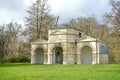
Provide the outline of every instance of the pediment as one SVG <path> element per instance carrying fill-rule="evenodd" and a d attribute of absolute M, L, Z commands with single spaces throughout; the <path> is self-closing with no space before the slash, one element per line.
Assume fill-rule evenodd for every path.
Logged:
<path fill-rule="evenodd" d="M 98 39 L 88 36 L 84 36 L 80 38 L 79 37 L 78 41 L 96 41 Z"/>

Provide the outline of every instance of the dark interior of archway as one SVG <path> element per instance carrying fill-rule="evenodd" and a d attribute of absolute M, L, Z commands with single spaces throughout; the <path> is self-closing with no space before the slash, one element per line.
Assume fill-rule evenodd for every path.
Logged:
<path fill-rule="evenodd" d="M 62 64 L 63 62 L 63 51 L 61 47 L 56 47 L 54 52 L 55 56 L 55 60 L 54 58 L 55 61 L 55 64 Z"/>

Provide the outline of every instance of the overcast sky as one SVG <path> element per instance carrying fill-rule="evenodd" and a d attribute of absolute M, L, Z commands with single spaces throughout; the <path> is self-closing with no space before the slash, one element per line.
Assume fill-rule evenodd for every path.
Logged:
<path fill-rule="evenodd" d="M 65 23 L 69 21 L 70 19 L 79 17 L 83 16 L 87 16 L 94 15 L 100 17 L 105 13 L 108 12 L 110 12 L 109 0 L 49 0 L 49 2 L 51 6 L 51 14 L 55 15 L 56 16 L 60 16 L 59 23 Z M 31 0 L 0 0 L 0 24 L 4 24 L 8 23 L 13 20 L 14 21 L 18 21 L 16 22 L 21 23 L 23 24 L 25 20 L 24 18 L 27 14 L 26 11 L 31 4 Z"/>

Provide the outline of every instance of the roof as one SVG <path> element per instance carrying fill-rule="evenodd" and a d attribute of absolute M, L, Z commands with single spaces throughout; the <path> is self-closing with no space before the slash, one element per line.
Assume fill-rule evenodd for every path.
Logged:
<path fill-rule="evenodd" d="M 30 43 L 33 44 L 43 44 L 47 43 L 47 40 L 39 39 L 37 40 L 36 40 Z"/>
<path fill-rule="evenodd" d="M 88 36 L 83 36 L 78 39 L 76 40 L 79 42 L 80 42 L 83 41 L 81 42 L 88 41 L 96 41 L 96 39 L 92 37 Z"/>
<path fill-rule="evenodd" d="M 60 29 L 73 29 L 78 31 L 83 32 L 82 30 L 76 28 L 70 27 L 58 27 L 54 28 L 49 28 L 49 30 Z"/>
<path fill-rule="evenodd" d="M 81 37 L 76 41 L 81 42 L 89 42 L 98 41 L 104 43 L 105 43 L 105 42 L 99 39 L 93 38 L 95 37 L 87 36 L 83 36 Z"/>

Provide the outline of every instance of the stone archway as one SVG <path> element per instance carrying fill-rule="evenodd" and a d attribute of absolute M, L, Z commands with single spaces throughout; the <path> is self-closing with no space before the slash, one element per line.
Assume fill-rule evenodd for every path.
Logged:
<path fill-rule="evenodd" d="M 35 51 L 36 54 L 35 57 L 36 61 L 35 59 L 36 64 L 43 64 L 44 62 L 44 50 L 43 49 L 39 47 L 39 49 L 38 47 Z"/>
<path fill-rule="evenodd" d="M 81 64 L 92 64 L 93 59 L 92 55 L 93 57 L 92 52 L 92 48 L 88 46 L 83 46 L 81 49 L 81 55 L 80 56 L 81 60 Z"/>
<path fill-rule="evenodd" d="M 53 64 L 62 64 L 63 62 L 63 49 L 60 47 L 55 47 L 53 50 Z"/>

